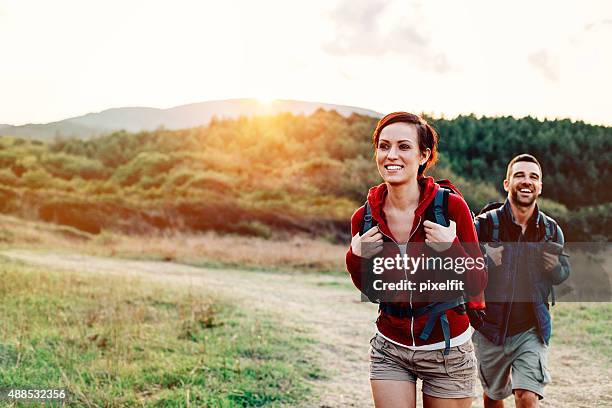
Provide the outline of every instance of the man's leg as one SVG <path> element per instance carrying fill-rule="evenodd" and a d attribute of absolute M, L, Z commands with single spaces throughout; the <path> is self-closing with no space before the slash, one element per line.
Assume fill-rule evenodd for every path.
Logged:
<path fill-rule="evenodd" d="M 485 408 L 504 408 L 503 400 L 512 394 L 512 388 L 510 378 L 510 372 L 512 361 L 505 353 L 503 345 L 496 345 L 492 343 L 476 330 L 472 339 L 474 343 L 476 357 L 478 361 L 478 373 L 480 381 L 484 391 L 484 404 Z"/>
<path fill-rule="evenodd" d="M 539 397 L 537 394 L 531 391 L 520 389 L 515 389 L 514 393 L 516 408 L 534 408 L 538 407 Z"/>
<path fill-rule="evenodd" d="M 545 385 L 550 382 L 550 376 L 547 370 L 547 346 L 540 339 L 535 328 L 512 337 L 512 343 L 517 348 L 513 351 L 512 374 L 512 389 L 515 397 L 517 408 L 529 407 L 538 407 L 538 400 L 543 398 Z"/>

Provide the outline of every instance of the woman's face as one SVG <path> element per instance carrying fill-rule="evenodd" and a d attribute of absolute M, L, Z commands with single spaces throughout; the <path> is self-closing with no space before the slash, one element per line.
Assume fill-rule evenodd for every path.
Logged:
<path fill-rule="evenodd" d="M 378 170 L 384 181 L 391 184 L 401 184 L 409 182 L 417 177 L 419 165 L 426 162 L 430 153 L 430 148 L 423 152 L 420 151 L 419 147 L 417 130 L 415 125 L 406 123 L 399 122 L 388 125 L 381 131 L 376 150 L 376 158 Z"/>

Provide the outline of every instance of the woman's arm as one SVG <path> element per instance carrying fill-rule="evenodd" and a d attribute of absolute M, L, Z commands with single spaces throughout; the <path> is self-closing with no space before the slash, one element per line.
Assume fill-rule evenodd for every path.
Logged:
<path fill-rule="evenodd" d="M 455 194 L 450 194 L 448 200 L 449 217 L 455 221 L 456 225 L 456 237 L 451 248 L 452 256 L 456 257 L 459 256 L 473 259 L 469 263 L 471 267 L 466 267 L 464 280 L 467 294 L 471 296 L 478 296 L 483 292 L 487 284 L 487 271 L 482 262 L 475 262 L 479 258 L 484 259 L 478 243 L 478 239 L 469 207 L 463 198 Z"/>
<path fill-rule="evenodd" d="M 361 279 L 361 267 L 364 258 L 358 256 L 353 253 L 351 245 L 350 244 L 345 259 L 347 272 L 349 273 L 354 284 L 360 291 L 362 290 Z M 362 206 L 355 211 L 351 218 L 351 237 L 354 237 L 355 235 L 360 233 L 361 222 L 364 214 L 364 207 Z"/>

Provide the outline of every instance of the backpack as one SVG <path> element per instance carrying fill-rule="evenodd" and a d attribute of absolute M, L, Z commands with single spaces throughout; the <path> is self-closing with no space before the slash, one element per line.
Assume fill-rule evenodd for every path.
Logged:
<path fill-rule="evenodd" d="M 452 193 L 463 197 L 459 191 L 447 178 L 436 182 L 440 186 L 432 202 L 425 211 L 425 219 L 446 227 L 450 226 L 450 219 L 448 215 L 448 196 Z M 374 221 L 371 215 L 371 209 L 368 201 L 366 200 L 364 207 L 364 214 L 360 230 L 360 236 L 374 226 Z"/>
<path fill-rule="evenodd" d="M 489 219 L 492 224 L 491 242 L 496 243 L 500 242 L 499 238 L 500 222 L 501 213 L 504 203 L 496 202 L 490 202 L 481 209 L 478 215 L 483 215 Z M 544 242 L 551 242 L 557 229 L 557 224 L 555 220 L 546 215 L 543 211 L 539 210 L 539 213 L 543 220 L 545 227 L 545 231 Z"/>
<path fill-rule="evenodd" d="M 458 308 L 461 313 L 467 313 L 472 327 L 478 327 L 482 322 L 485 306 L 484 300 L 480 301 L 468 301 L 466 293 L 451 302 L 434 302 L 420 308 L 412 309 L 408 307 L 399 307 L 390 303 L 380 302 L 379 310 L 391 315 L 399 317 L 418 317 L 424 315 L 428 315 L 427 323 L 419 336 L 421 340 L 427 340 L 435 324 L 439 319 L 443 332 L 445 343 L 444 355 L 448 355 L 450 348 L 450 326 L 445 311 Z M 448 200 L 449 194 L 457 194 L 463 197 L 457 188 L 446 178 L 435 182 L 440 186 L 432 202 L 425 210 L 425 219 L 446 227 L 450 226 L 450 221 L 448 209 Z M 375 222 L 372 217 L 369 203 L 366 199 L 364 206 L 364 213 L 359 234 L 362 235 L 374 226 Z"/>
<path fill-rule="evenodd" d="M 485 218 L 492 224 L 491 237 L 491 243 L 500 243 L 500 221 L 502 210 L 504 203 L 496 202 L 490 202 L 481 209 L 478 215 L 479 218 Z M 545 230 L 543 242 L 549 242 L 553 241 L 555 233 L 558 228 L 556 221 L 550 217 L 546 215 L 543 211 L 539 210 L 540 216 L 544 222 Z M 552 305 L 553 307 L 555 304 L 555 295 L 554 286 L 550 285 Z"/>

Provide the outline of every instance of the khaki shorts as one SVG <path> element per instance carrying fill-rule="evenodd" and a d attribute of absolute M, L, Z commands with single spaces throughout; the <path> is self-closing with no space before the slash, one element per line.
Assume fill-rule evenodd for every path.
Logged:
<path fill-rule="evenodd" d="M 475 396 L 475 386 L 477 369 L 472 340 L 450 349 L 449 355 L 443 356 L 443 350 L 423 351 L 414 351 L 390 342 L 377 333 L 370 341 L 370 380 L 391 380 L 416 382 L 418 377 L 423 383 L 422 390 L 424 394 L 439 398 L 463 398 Z"/>
<path fill-rule="evenodd" d="M 511 395 L 514 390 L 523 389 L 536 393 L 541 400 L 544 396 L 544 388 L 551 380 L 547 367 L 547 346 L 541 341 L 535 329 L 533 328 L 527 331 L 506 338 L 504 345 L 495 345 L 477 331 L 472 335 L 478 360 L 480 381 L 487 396 L 494 400 L 502 400 Z"/>

